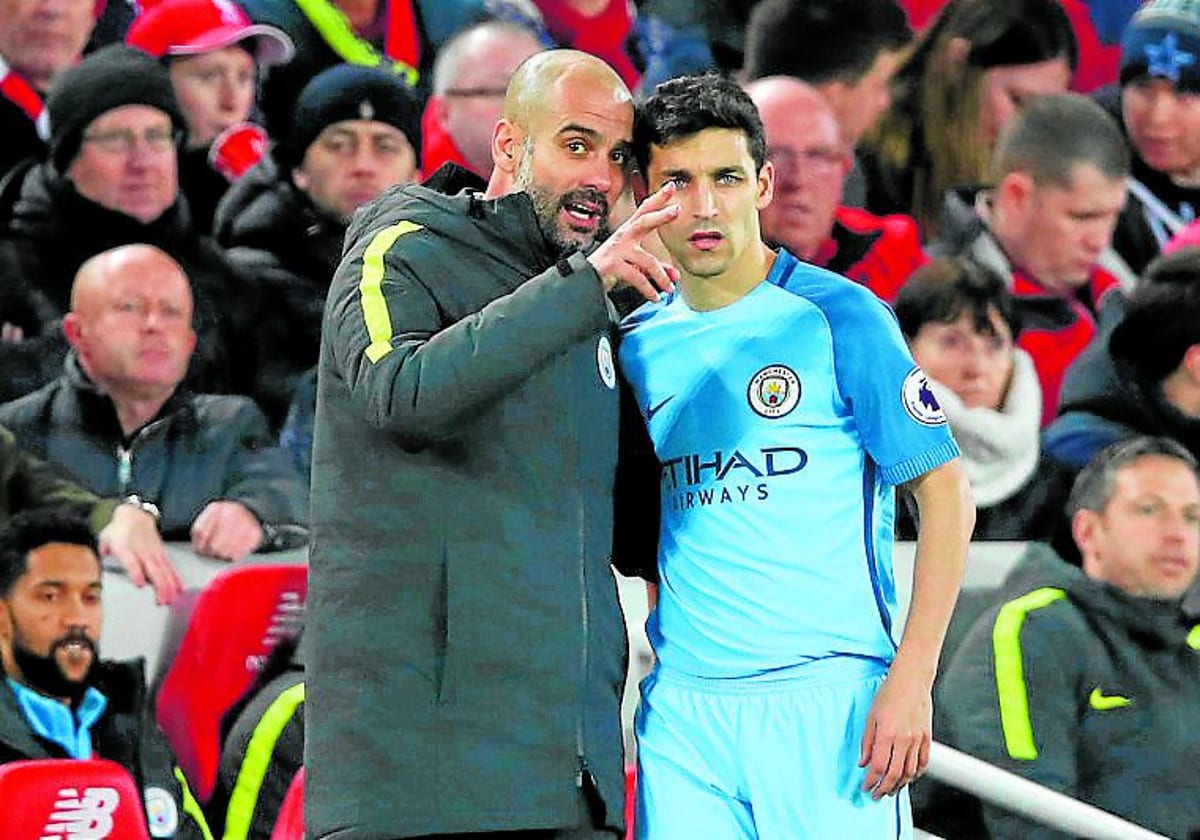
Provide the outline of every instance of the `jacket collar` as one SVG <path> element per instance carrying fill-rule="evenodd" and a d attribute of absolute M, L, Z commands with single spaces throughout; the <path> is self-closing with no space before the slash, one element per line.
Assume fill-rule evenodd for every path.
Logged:
<path fill-rule="evenodd" d="M 72 349 L 65 360 L 63 378 L 70 392 L 74 394 L 79 413 L 78 420 L 85 431 L 102 435 L 110 439 L 126 442 L 137 436 L 140 431 L 166 417 L 172 417 L 185 424 L 194 421 L 194 411 L 190 392 L 182 385 L 178 386 L 154 417 L 128 437 L 124 435 L 113 401 L 90 380 L 79 363 L 77 355 Z"/>

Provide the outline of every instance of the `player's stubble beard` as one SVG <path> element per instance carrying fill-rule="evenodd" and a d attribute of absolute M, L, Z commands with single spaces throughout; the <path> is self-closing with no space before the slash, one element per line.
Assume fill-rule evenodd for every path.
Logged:
<path fill-rule="evenodd" d="M 534 150 L 531 138 L 525 137 L 523 144 L 523 152 L 515 180 L 515 189 L 528 193 L 533 204 L 538 225 L 544 236 L 557 250 L 560 255 L 577 250 L 586 251 L 594 245 L 608 238 L 611 231 L 609 224 L 609 206 L 607 198 L 601 191 L 588 188 L 573 190 L 558 195 L 534 181 L 533 162 Z M 572 202 L 585 202 L 595 204 L 601 208 L 601 217 L 594 233 L 577 232 L 560 225 L 560 212 Z"/>

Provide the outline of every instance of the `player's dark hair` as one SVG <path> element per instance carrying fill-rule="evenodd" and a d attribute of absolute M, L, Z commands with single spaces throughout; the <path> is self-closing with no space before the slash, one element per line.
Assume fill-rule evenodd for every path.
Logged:
<path fill-rule="evenodd" d="M 936 258 L 912 274 L 902 287 L 896 299 L 894 309 L 903 334 L 911 342 L 926 323 L 952 323 L 965 312 L 970 315 L 974 329 L 986 336 L 995 332 L 988 313 L 994 308 L 1016 339 L 1021 327 L 1020 320 L 1011 294 L 1002 278 L 993 271 L 977 263 L 961 258 Z"/>
<path fill-rule="evenodd" d="M 8 597 L 15 583 L 28 571 L 28 556 L 30 552 L 50 543 L 61 543 L 86 547 L 95 555 L 99 564 L 99 552 L 97 540 L 86 519 L 78 515 L 67 514 L 57 510 L 45 509 L 24 511 L 13 516 L 0 529 L 0 597 Z"/>
<path fill-rule="evenodd" d="M 722 128 L 743 131 L 757 173 L 765 162 L 765 139 L 763 126 L 756 107 L 748 95 L 732 80 L 715 72 L 700 75 L 682 76 L 659 84 L 652 95 L 638 108 L 633 133 L 635 155 L 643 173 L 647 171 L 651 145 L 663 146 L 675 141 L 687 138 L 707 129 Z"/>
<path fill-rule="evenodd" d="M 742 71 L 745 81 L 776 75 L 793 76 L 814 85 L 837 80 L 855 85 L 872 67 L 882 51 L 901 49 L 913 37 L 905 13 L 894 0 L 762 0 L 752 11 L 746 30 L 746 55 Z"/>
<path fill-rule="evenodd" d="M 1076 478 L 1068 501 L 1067 512 L 1071 518 L 1080 510 L 1103 511 L 1112 497 L 1116 479 L 1119 472 L 1140 458 L 1155 455 L 1173 458 L 1186 464 L 1195 476 L 1198 468 L 1196 457 L 1185 447 L 1170 437 L 1139 436 L 1108 445 L 1094 456 Z"/>

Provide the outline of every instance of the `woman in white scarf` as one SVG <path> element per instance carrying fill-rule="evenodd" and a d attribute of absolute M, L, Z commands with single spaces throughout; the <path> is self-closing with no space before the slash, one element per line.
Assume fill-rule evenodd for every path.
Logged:
<path fill-rule="evenodd" d="M 960 259 L 937 259 L 913 274 L 900 292 L 894 308 L 915 359 L 925 371 L 959 445 L 978 509 L 975 539 L 1032 539 L 1050 537 L 1065 504 L 1070 475 L 1043 459 L 1040 447 L 1042 393 L 1032 358 L 1014 345 L 1020 328 L 1011 296 L 1000 276 L 979 265 Z M 898 529 L 902 537 L 912 525 L 902 511 Z"/>

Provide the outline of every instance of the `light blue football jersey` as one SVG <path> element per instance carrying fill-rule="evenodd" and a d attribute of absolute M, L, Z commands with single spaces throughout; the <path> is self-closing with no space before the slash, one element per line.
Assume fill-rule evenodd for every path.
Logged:
<path fill-rule="evenodd" d="M 958 450 L 923 373 L 913 361 L 890 309 L 867 289 L 833 273 L 802 263 L 782 249 L 766 279 L 737 302 L 712 312 L 693 311 L 678 292 L 643 306 L 624 319 L 618 362 L 635 395 L 660 462 L 662 516 L 659 547 L 659 602 L 646 627 L 662 667 L 705 678 L 786 678 L 803 676 L 819 660 L 848 656 L 890 663 L 898 641 L 893 631 L 896 597 L 891 557 L 896 486 L 957 457 Z"/>

